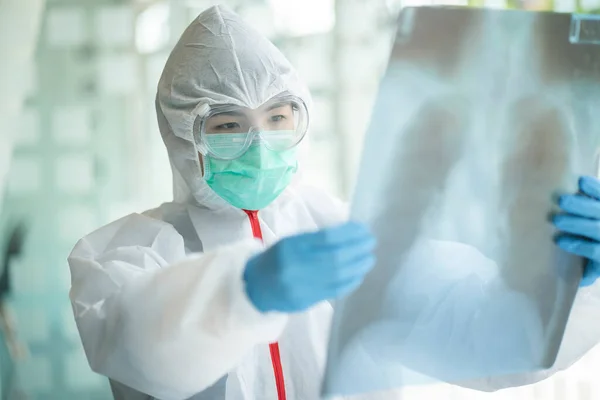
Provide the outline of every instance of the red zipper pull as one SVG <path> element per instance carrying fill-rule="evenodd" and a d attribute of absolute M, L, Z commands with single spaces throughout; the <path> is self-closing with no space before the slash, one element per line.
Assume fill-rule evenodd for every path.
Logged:
<path fill-rule="evenodd" d="M 280 355 L 280 351 L 278 343 L 271 343 L 269 346 L 277 390 L 278 400 L 286 400 L 286 395 L 284 375 Z M 258 217 L 258 211 L 247 210 L 243 210 L 249 218 L 254 238 L 259 239 L 263 241 L 262 231 Z"/>

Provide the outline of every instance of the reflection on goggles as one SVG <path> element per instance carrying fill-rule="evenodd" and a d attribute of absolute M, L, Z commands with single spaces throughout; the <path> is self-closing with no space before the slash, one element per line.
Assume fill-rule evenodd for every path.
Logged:
<path fill-rule="evenodd" d="M 206 143 L 210 153 L 218 157 L 233 158 L 240 155 L 250 146 L 263 144 L 272 150 L 281 151 L 294 147 L 298 143 L 299 139 L 294 130 L 286 130 L 284 131 L 268 131 L 256 132 L 249 135 L 245 134 L 211 134 L 206 137 Z"/>
<path fill-rule="evenodd" d="M 256 132 L 252 134 L 211 134 L 206 137 L 206 141 L 208 145 L 213 147 L 244 146 L 246 142 L 251 140 L 254 142 L 266 142 L 270 144 L 280 144 L 293 145 L 297 137 L 295 130 L 283 130 L 281 131 L 268 131 Z"/>

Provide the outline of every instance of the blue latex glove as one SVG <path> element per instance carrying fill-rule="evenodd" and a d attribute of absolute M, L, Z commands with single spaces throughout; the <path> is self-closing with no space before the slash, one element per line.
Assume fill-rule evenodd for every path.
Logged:
<path fill-rule="evenodd" d="M 374 267 L 375 259 L 373 252 L 376 244 L 375 239 L 364 225 L 352 222 L 313 233 L 303 234 L 282 239 L 272 247 L 252 258 L 247 264 L 244 275 L 248 297 L 259 311 L 300 312 L 321 301 L 340 297 L 352 291 L 361 284 L 365 276 Z"/>
<path fill-rule="evenodd" d="M 579 179 L 579 187 L 580 193 L 572 195 L 564 195 L 559 198 L 558 205 L 565 213 L 554 217 L 553 221 L 555 226 L 561 231 L 556 240 L 557 244 L 566 251 L 587 258 L 588 260 L 580 286 L 588 286 L 595 282 L 600 275 L 600 180 L 586 176 Z"/>

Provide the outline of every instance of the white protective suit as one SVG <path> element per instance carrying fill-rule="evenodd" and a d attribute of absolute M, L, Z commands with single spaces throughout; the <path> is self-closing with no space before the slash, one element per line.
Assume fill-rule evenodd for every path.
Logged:
<path fill-rule="evenodd" d="M 69 258 L 72 280 L 71 299 L 77 324 L 89 362 L 93 370 L 110 378 L 115 399 L 152 399 L 268 400 L 278 398 L 269 343 L 278 340 L 287 399 L 318 400 L 326 353 L 327 339 L 332 309 L 326 301 L 301 314 L 258 313 L 246 296 L 242 276 L 247 260 L 262 249 L 248 215 L 222 201 L 203 181 L 193 131 L 198 108 L 204 104 L 234 104 L 254 109 L 281 92 L 288 91 L 309 103 L 308 93 L 290 64 L 278 50 L 227 8 L 216 6 L 202 13 L 186 30 L 170 56 L 159 84 L 156 104 L 160 130 L 168 151 L 174 176 L 174 201 L 142 214 L 132 214 L 95 231 L 78 242 Z M 332 225 L 344 220 L 346 207 L 339 202 L 296 181 L 273 203 L 257 214 L 266 247 L 284 236 Z M 361 398 L 400 398 L 396 393 L 368 395 Z M 536 377 L 527 377 L 526 382 L 536 381 Z"/>

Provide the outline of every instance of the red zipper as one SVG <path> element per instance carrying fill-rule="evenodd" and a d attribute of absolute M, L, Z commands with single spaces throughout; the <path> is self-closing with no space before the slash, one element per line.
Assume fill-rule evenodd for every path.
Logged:
<path fill-rule="evenodd" d="M 280 354 L 279 343 L 271 343 L 269 346 L 272 363 L 278 395 L 278 400 L 286 400 L 286 394 L 284 376 Z M 263 236 L 258 217 L 258 211 L 254 211 L 244 210 L 250 220 L 253 236 L 258 239 L 263 240 Z"/>

